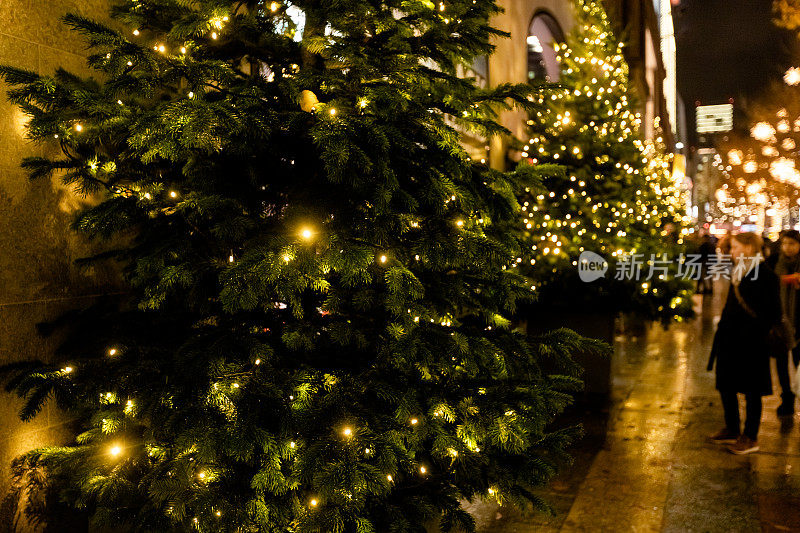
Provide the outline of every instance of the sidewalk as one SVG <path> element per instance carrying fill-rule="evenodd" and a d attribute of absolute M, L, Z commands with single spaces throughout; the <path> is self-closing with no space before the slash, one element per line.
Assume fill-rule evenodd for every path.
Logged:
<path fill-rule="evenodd" d="M 604 438 L 602 416 L 586 419 L 588 439 L 578 448 L 574 467 L 557 478 L 542 494 L 558 512 L 557 516 L 522 516 L 508 509 L 482 504 L 472 507 L 482 533 L 577 532 L 589 531 L 636 532 L 771 532 L 800 531 L 800 416 L 780 421 L 774 413 L 780 399 L 776 396 L 765 398 L 759 453 L 738 458 L 705 438 L 723 426 L 722 413 L 712 373 L 706 371 L 709 350 L 725 291 L 717 291 L 714 297 L 695 297 L 697 319 L 670 327 L 668 331 L 656 324 L 641 338 L 621 336 L 616 339 L 613 366 L 613 394 Z M 777 378 L 773 377 L 774 387 L 778 391 Z"/>

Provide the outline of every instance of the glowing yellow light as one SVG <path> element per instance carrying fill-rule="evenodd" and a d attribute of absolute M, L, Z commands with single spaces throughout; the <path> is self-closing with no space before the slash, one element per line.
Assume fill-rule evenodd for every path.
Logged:
<path fill-rule="evenodd" d="M 187 95 L 190 99 L 194 97 L 194 94 L 191 90 Z"/>
<path fill-rule="evenodd" d="M 393 476 L 391 475 L 386 475 L 387 479 L 389 482 L 393 482 Z"/>
<path fill-rule="evenodd" d="M 343 434 L 348 437 L 352 435 L 352 432 L 351 428 L 346 428 L 343 430 Z"/>
<path fill-rule="evenodd" d="M 172 198 L 176 198 L 177 196 L 177 192 L 175 191 L 170 191 L 169 196 Z"/>
<path fill-rule="evenodd" d="M 413 417 L 410 421 L 410 422 L 412 425 L 416 425 L 418 423 L 418 419 L 414 418 Z"/>
<path fill-rule="evenodd" d="M 114 356 L 117 352 L 118 351 L 114 348 L 112 348 L 108 350 L 108 355 L 110 356 Z"/>
<path fill-rule="evenodd" d="M 187 50 L 186 47 L 181 47 L 180 50 L 182 54 L 186 54 Z"/>
<path fill-rule="evenodd" d="M 277 11 L 279 7 L 279 4 L 276 2 L 272 2 L 270 5 L 270 10 L 273 12 Z"/>
<path fill-rule="evenodd" d="M 122 451 L 122 448 L 118 445 L 114 445 L 109 448 L 109 454 L 114 457 L 116 457 L 120 455 Z"/>
<path fill-rule="evenodd" d="M 336 116 L 336 112 L 337 112 L 335 108 L 331 108 L 329 111 L 330 115 L 334 116 L 335 114 Z"/>
<path fill-rule="evenodd" d="M 133 33 L 134 36 L 136 36 L 140 35 L 140 31 L 138 29 L 134 29 L 132 33 Z"/>
<path fill-rule="evenodd" d="M 783 78 L 786 84 L 794 86 L 800 84 L 800 68 L 796 67 L 788 69 Z"/>
<path fill-rule="evenodd" d="M 420 468 L 420 473 L 422 474 L 426 474 L 427 470 L 426 467 L 422 466 Z"/>
<path fill-rule="evenodd" d="M 74 370 L 73 369 L 71 366 L 67 366 L 62 369 L 62 372 L 66 373 L 70 373 Z"/>
<path fill-rule="evenodd" d="M 261 361 L 258 357 L 256 360 L 255 358 L 254 364 L 256 365 L 260 365 Z"/>
<path fill-rule="evenodd" d="M 312 507 L 316 507 L 318 505 L 318 501 L 316 499 L 312 499 L 310 500 L 310 504 Z"/>
<path fill-rule="evenodd" d="M 458 227 L 462 227 L 464 225 L 464 221 L 462 220 L 459 220 L 455 222 Z"/>
<path fill-rule="evenodd" d="M 74 131 L 81 132 L 83 130 L 83 126 L 80 124 L 75 124 L 74 129 L 76 130 Z"/>
<path fill-rule="evenodd" d="M 206 475 L 204 472 L 200 472 L 199 474 L 198 472 L 198 478 L 202 480 L 205 479 Z"/>
<path fill-rule="evenodd" d="M 764 142 L 769 141 L 775 135 L 776 131 L 774 127 L 767 122 L 758 122 L 751 130 L 751 136 L 755 139 Z"/>
<path fill-rule="evenodd" d="M 294 448 L 296 447 L 296 443 L 293 441 L 291 441 L 290 444 L 290 448 Z"/>
<path fill-rule="evenodd" d="M 380 258 L 379 257 L 381 263 L 385 263 L 387 260 L 387 256 L 385 255 L 381 255 Z"/>
<path fill-rule="evenodd" d="M 218 36 L 216 32 L 212 32 L 211 37 L 211 38 L 215 40 L 219 37 Z"/>
<path fill-rule="evenodd" d="M 313 236 L 313 232 L 309 228 L 305 228 L 301 230 L 300 234 L 302 238 L 307 240 L 311 238 Z"/>

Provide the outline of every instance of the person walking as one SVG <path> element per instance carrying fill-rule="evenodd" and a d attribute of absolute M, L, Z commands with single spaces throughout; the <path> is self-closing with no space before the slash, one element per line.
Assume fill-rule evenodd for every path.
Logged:
<path fill-rule="evenodd" d="M 793 230 L 788 230 L 781 233 L 779 250 L 767 259 L 766 263 L 780 279 L 780 293 L 783 315 L 788 323 L 792 326 L 793 346 L 791 350 L 793 362 L 796 368 L 800 362 L 800 349 L 797 345 L 797 335 L 800 330 L 800 313 L 797 309 L 800 299 L 797 295 L 800 284 L 800 232 Z M 778 349 L 775 353 L 777 372 L 781 389 L 781 403 L 777 410 L 778 416 L 790 416 L 794 415 L 795 395 L 792 390 L 789 366 L 789 347 L 785 350 Z"/>
<path fill-rule="evenodd" d="M 711 277 L 708 273 L 712 258 L 716 256 L 716 244 L 707 230 L 701 230 L 698 248 L 698 252 L 701 269 L 700 276 L 697 281 L 696 292 L 703 295 L 708 294 L 713 294 L 713 283 Z"/>
<path fill-rule="evenodd" d="M 734 263 L 727 297 L 713 342 L 708 367 L 709 372 L 716 366 L 716 387 L 720 392 L 726 427 L 710 437 L 713 442 L 731 444 L 728 449 L 735 454 L 746 454 L 759 451 L 758 436 L 762 412 L 762 397 L 772 394 L 769 349 L 767 339 L 770 329 L 781 320 L 781 309 L 778 278 L 771 269 L 763 267 L 760 254 L 763 242 L 756 233 L 740 233 L 731 238 L 731 257 Z M 739 393 L 744 394 L 746 401 L 746 416 L 743 433 L 741 427 L 738 397 Z"/>

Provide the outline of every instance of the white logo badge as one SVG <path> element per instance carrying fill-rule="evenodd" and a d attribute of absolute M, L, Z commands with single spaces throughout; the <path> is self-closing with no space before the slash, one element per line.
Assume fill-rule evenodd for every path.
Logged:
<path fill-rule="evenodd" d="M 608 263 L 602 256 L 590 251 L 585 251 L 580 254 L 578 265 L 579 278 L 584 282 L 592 282 L 600 278 L 604 277 L 608 269 Z"/>

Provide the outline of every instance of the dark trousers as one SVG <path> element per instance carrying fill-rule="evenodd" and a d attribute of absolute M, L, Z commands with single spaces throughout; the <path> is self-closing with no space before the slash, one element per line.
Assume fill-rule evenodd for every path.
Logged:
<path fill-rule="evenodd" d="M 696 281 L 696 292 L 700 294 L 713 294 L 713 279 L 707 276 L 707 267 L 703 266 L 700 277 Z"/>
<path fill-rule="evenodd" d="M 762 397 L 758 394 L 746 394 L 746 416 L 744 430 L 744 435 L 753 440 L 757 440 L 760 424 L 762 412 Z M 741 433 L 741 425 L 738 398 L 738 393 L 729 391 L 720 391 L 727 429 L 735 434 Z"/>
<path fill-rule="evenodd" d="M 782 399 L 791 401 L 794 399 L 794 395 L 791 389 L 791 381 L 789 369 L 789 352 L 787 351 L 783 353 L 776 355 L 776 367 L 782 394 L 781 393 Z M 797 367 L 800 362 L 800 346 L 796 346 L 791 352 L 794 365 Z"/>

